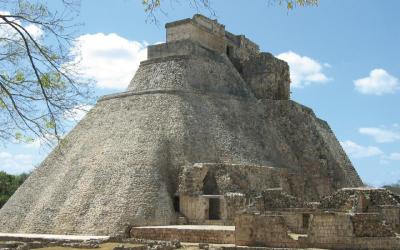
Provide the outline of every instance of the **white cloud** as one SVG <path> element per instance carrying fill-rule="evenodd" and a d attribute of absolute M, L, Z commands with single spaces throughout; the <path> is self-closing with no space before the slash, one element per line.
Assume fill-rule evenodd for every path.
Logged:
<path fill-rule="evenodd" d="M 30 24 L 25 27 L 25 28 L 30 34 L 35 39 L 39 39 L 43 34 L 43 30 L 38 26 L 34 24 Z"/>
<path fill-rule="evenodd" d="M 365 158 L 370 157 L 383 155 L 383 153 L 378 147 L 370 146 L 362 146 L 356 143 L 349 140 L 340 143 L 344 149 L 351 157 L 358 158 Z"/>
<path fill-rule="evenodd" d="M 391 75 L 383 69 L 375 69 L 371 71 L 369 76 L 364 78 L 360 79 L 354 81 L 355 89 L 361 93 L 364 94 L 380 95 L 387 94 L 395 93 L 396 91 L 400 89 L 400 80 L 395 77 Z"/>
<path fill-rule="evenodd" d="M 17 154 L 13 155 L 7 152 L 1 151 L 0 152 L 0 170 L 6 172 L 10 174 L 20 174 L 24 172 L 28 172 L 32 170 L 34 167 L 34 158 L 32 155 L 24 154 Z"/>
<path fill-rule="evenodd" d="M 324 68 L 328 68 L 332 66 L 327 63 L 322 64 L 313 59 L 306 56 L 302 56 L 290 51 L 279 54 L 277 57 L 282 60 L 286 61 L 290 67 L 290 73 L 292 82 L 291 86 L 300 88 L 304 87 L 313 83 L 327 83 L 330 79 L 322 72 Z"/>
<path fill-rule="evenodd" d="M 38 39 L 43 36 L 43 31 L 38 25 L 31 23 L 22 23 L 14 18 L 8 18 L 8 19 L 15 22 L 25 28 L 34 39 Z M 17 31 L 7 24 L 2 20 L 0 20 L 0 36 L 12 39 L 15 39 L 15 37 L 19 37 Z M 5 15 L 10 15 L 11 13 L 7 11 L 0 11 L 0 14 Z"/>
<path fill-rule="evenodd" d="M 390 130 L 386 129 L 370 127 L 368 128 L 369 127 L 365 128 L 361 128 L 359 129 L 359 133 L 373 137 L 376 142 L 381 143 L 392 142 L 398 140 L 400 140 L 400 132 Z"/>
<path fill-rule="evenodd" d="M 89 110 L 93 108 L 93 106 L 91 105 L 79 105 L 81 106 L 77 106 L 73 109 L 65 113 L 65 118 L 70 121 L 79 121 L 86 115 Z"/>
<path fill-rule="evenodd" d="M 387 159 L 396 161 L 400 161 L 400 153 L 391 153 L 387 158 Z"/>
<path fill-rule="evenodd" d="M 147 44 L 129 40 L 113 33 L 109 34 L 98 33 L 96 34 L 88 34 L 80 36 L 75 43 L 71 51 L 75 58 L 75 62 L 77 62 L 81 71 L 80 73 L 87 78 L 93 79 L 98 87 L 102 88 L 125 89 L 129 84 L 141 61 L 147 59 Z"/>

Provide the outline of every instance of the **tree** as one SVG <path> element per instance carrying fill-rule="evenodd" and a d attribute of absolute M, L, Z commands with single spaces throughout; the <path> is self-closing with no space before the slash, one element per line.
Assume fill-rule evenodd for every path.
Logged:
<path fill-rule="evenodd" d="M 55 138 L 60 139 L 64 131 L 65 112 L 75 109 L 90 99 L 90 91 L 89 84 L 81 79 L 76 69 L 76 64 L 73 60 L 74 56 L 70 51 L 71 43 L 73 43 L 73 30 L 75 26 L 72 21 L 79 1 L 73 0 L 60 0 L 64 9 L 51 11 L 42 0 L 31 1 L 23 0 L 0 0 L 0 10 L 8 10 L 0 12 L 0 140 L 15 140 L 22 141 L 31 140 L 35 137 L 43 138 L 48 141 Z"/>
<path fill-rule="evenodd" d="M 0 208 L 3 206 L 19 187 L 29 176 L 29 174 L 24 173 L 20 175 L 10 175 L 2 171 L 0 171 Z"/>
<path fill-rule="evenodd" d="M 279 5 L 285 6 L 288 10 L 292 10 L 295 7 L 317 6 L 320 0 L 265 0 L 267 4 L 273 4 L 275 3 Z M 145 12 L 148 14 L 148 20 L 151 22 L 157 23 L 157 11 L 160 11 L 165 14 L 165 13 L 161 8 L 163 4 L 163 0 L 142 0 Z M 211 6 L 212 0 L 188 0 L 187 3 L 192 7 L 198 11 L 201 9 L 209 10 L 213 16 L 215 13 Z M 170 0 L 171 3 L 174 0 Z"/>

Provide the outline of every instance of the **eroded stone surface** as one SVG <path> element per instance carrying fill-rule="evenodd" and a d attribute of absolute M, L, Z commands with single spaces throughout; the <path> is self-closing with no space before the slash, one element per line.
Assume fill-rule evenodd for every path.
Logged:
<path fill-rule="evenodd" d="M 196 34 L 183 40 L 172 38 L 173 32 L 166 44 L 149 48 L 150 60 L 142 63 L 126 92 L 104 97 L 66 137 L 64 143 L 56 148 L 40 165 L 0 211 L 0 232 L 74 234 L 124 235 L 134 226 L 176 224 L 178 215 L 174 210 L 173 199 L 179 189 L 180 174 L 183 167 L 199 163 L 251 166 L 256 168 L 269 167 L 279 170 L 284 181 L 279 185 L 288 195 L 295 196 L 305 201 L 316 201 L 340 188 L 361 186 L 362 182 L 327 123 L 317 118 L 312 110 L 288 99 L 288 66 L 269 54 L 260 54 L 256 45 L 243 36 L 236 36 L 217 26 L 201 17 L 195 17 L 195 22 L 182 22 L 197 26 L 189 32 L 195 32 L 199 25 L 221 39 L 212 40 L 207 37 L 194 41 Z M 227 202 L 237 209 L 246 201 L 239 197 L 255 187 L 254 177 L 242 182 L 238 181 L 220 181 L 221 190 L 227 190 Z M 259 187 L 273 187 L 274 181 L 266 177 L 265 183 L 257 179 Z M 245 67 L 245 63 L 256 64 L 258 59 L 261 69 L 254 72 Z M 239 174 L 228 174 L 221 172 L 223 176 L 238 179 Z M 251 77 L 253 73 L 262 73 L 266 78 Z M 179 45 L 185 47 L 180 53 Z"/>

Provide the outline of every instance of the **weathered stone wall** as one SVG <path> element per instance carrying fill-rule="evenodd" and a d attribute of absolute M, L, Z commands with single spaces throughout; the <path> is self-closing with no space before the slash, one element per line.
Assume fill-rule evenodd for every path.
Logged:
<path fill-rule="evenodd" d="M 331 195 L 325 197 L 321 200 L 320 209 L 329 209 L 339 211 L 348 211 L 352 210 L 354 212 L 372 212 L 379 211 L 382 206 L 389 206 L 400 208 L 400 197 L 394 193 L 386 189 L 382 189 L 361 187 L 362 188 L 345 188 L 338 190 Z"/>
<path fill-rule="evenodd" d="M 381 216 L 385 222 L 386 223 L 394 230 L 398 233 L 400 233 L 400 208 L 397 206 L 385 206 L 385 205 L 379 207 L 379 211 L 381 215 Z"/>
<path fill-rule="evenodd" d="M 251 89 L 256 97 L 260 99 L 289 100 L 290 96 L 290 78 L 289 67 L 287 63 L 275 57 L 269 53 L 258 53 L 250 56 L 248 60 L 242 62 L 242 74 L 244 79 Z"/>
<path fill-rule="evenodd" d="M 236 245 L 247 246 L 259 246 L 282 247 L 299 247 L 299 242 L 290 237 L 288 234 L 289 229 L 285 223 L 283 216 L 277 215 L 258 215 L 258 216 L 246 214 L 238 215 L 235 221 L 235 231 Z"/>
<path fill-rule="evenodd" d="M 216 52 L 208 49 L 200 45 L 198 42 L 189 40 L 181 40 L 172 42 L 153 45 L 148 46 L 148 60 L 152 59 L 172 56 L 187 55 L 207 57 L 216 58 Z"/>
<path fill-rule="evenodd" d="M 284 220 L 290 231 L 290 232 L 298 234 L 306 234 L 308 233 L 309 223 L 311 219 L 312 213 L 313 212 L 305 209 L 293 209 L 295 210 L 287 211 L 283 211 L 279 212 L 284 218 Z"/>
<path fill-rule="evenodd" d="M 307 199 L 304 195 L 313 196 L 313 200 L 317 200 L 325 196 L 330 194 L 341 187 L 357 187 L 363 184 L 347 156 L 344 152 L 339 143 L 327 124 L 316 117 L 312 110 L 304 106 L 291 101 L 283 101 L 262 100 L 265 105 L 266 119 L 273 119 L 275 126 L 279 129 L 280 133 L 285 139 L 287 144 L 280 147 L 288 152 L 287 154 L 295 157 L 297 161 L 297 166 L 287 173 L 290 185 L 287 189 L 289 193 L 300 198 Z M 271 104 L 275 105 L 273 109 L 266 108 Z"/>
<path fill-rule="evenodd" d="M 341 169 L 340 161 L 330 167 L 335 171 L 329 172 L 320 165 L 315 164 L 314 168 L 308 169 L 311 164 L 304 159 L 299 162 L 289 143 L 296 135 L 287 128 L 285 136 L 279 131 L 281 124 L 276 122 L 287 114 L 284 112 L 266 116 L 266 110 L 280 109 L 280 105 L 275 103 L 261 104 L 251 99 L 220 95 L 179 92 L 152 92 L 148 93 L 113 96 L 99 102 L 66 138 L 66 143 L 50 155 L 0 211 L 0 230 L 4 232 L 110 234 L 124 230 L 125 224 L 138 225 L 158 225 L 174 223 L 175 217 L 172 204 L 172 198 L 177 189 L 178 177 L 178 166 L 198 162 L 218 162 L 266 165 L 272 164 L 284 168 L 312 173 L 310 176 L 334 174 L 337 169 Z M 304 132 L 299 125 L 294 129 L 295 133 L 305 133 L 301 145 L 309 150 L 307 154 L 311 159 L 320 157 L 320 147 L 330 147 L 306 139 L 306 133 L 313 134 L 313 126 Z M 321 187 L 313 184 L 302 190 L 293 190 L 301 197 L 309 199 L 318 198 L 318 191 Z M 335 185 L 329 182 L 325 183 L 332 191 L 336 187 L 351 185 L 338 175 Z M 291 112 L 291 119 L 297 120 L 297 124 L 309 124 L 313 121 L 305 118 L 302 123 L 297 116 L 303 114 L 295 109 Z"/>
<path fill-rule="evenodd" d="M 209 200 L 203 197 L 199 196 L 194 197 L 185 195 L 181 195 L 180 198 L 180 211 L 189 221 L 189 223 L 194 224 L 203 224 L 206 220 L 208 218 L 208 214 Z"/>
<path fill-rule="evenodd" d="M 192 19 L 186 19 L 179 21 L 171 23 L 166 24 L 167 38 L 167 43 L 182 40 L 188 40 L 196 41 L 203 46 L 219 53 L 225 53 L 226 48 L 225 41 L 225 27 L 214 20 L 211 20 L 200 15 L 194 15 Z"/>
<path fill-rule="evenodd" d="M 234 230 L 211 230 L 213 229 L 205 230 L 207 229 L 199 230 L 194 229 L 164 228 L 158 228 L 152 227 L 148 228 L 144 227 L 134 227 L 131 231 L 131 237 L 136 238 L 154 240 L 180 241 L 185 242 L 203 243 L 226 244 L 233 244 L 235 241 L 235 237 Z"/>
<path fill-rule="evenodd" d="M 309 246 L 333 249 L 398 249 L 400 246 L 400 238 L 394 236 L 394 234 L 378 220 L 376 219 L 376 215 L 364 214 L 353 215 L 344 213 L 322 213 L 318 214 L 314 214 L 311 221 L 308 237 L 308 242 Z"/>
<path fill-rule="evenodd" d="M 267 190 L 268 189 L 261 191 L 260 196 L 262 200 L 262 208 L 261 212 L 278 210 L 290 208 L 306 208 L 311 206 L 299 198 L 293 196 L 286 193 L 281 189 L 271 189 Z"/>
<path fill-rule="evenodd" d="M 193 165 L 185 166 L 181 172 L 178 192 L 181 194 L 188 194 L 192 195 L 199 194 L 203 194 L 204 180 L 208 173 L 216 182 L 216 194 L 237 193 L 244 193 L 248 194 L 253 193 L 260 193 L 265 190 L 272 188 L 279 188 L 282 182 L 281 173 L 284 170 L 266 166 L 232 164 L 216 163 L 198 163 Z"/>
<path fill-rule="evenodd" d="M 392 237 L 396 236 L 394 232 L 386 225 L 384 223 L 380 214 L 362 213 L 358 213 L 351 216 L 351 220 L 353 224 L 354 232 L 355 237 Z"/>
<path fill-rule="evenodd" d="M 178 56 L 154 59 L 142 62 L 136 74 L 128 87 L 128 90 L 137 92 L 140 91 L 154 91 L 158 90 L 179 91 L 192 91 L 217 93 L 247 97 L 252 97 L 253 95 L 244 82 L 240 75 L 231 65 L 228 58 L 224 55 L 218 55 L 214 53 L 213 56 Z"/>
<path fill-rule="evenodd" d="M 246 209 L 248 205 L 247 200 L 245 195 L 240 193 L 226 193 L 224 196 L 226 215 L 225 216 L 225 224 L 230 225 L 234 225 L 235 217 Z"/>
<path fill-rule="evenodd" d="M 269 166 L 287 170 L 288 183 L 284 189 L 289 193 L 307 200 L 317 200 L 341 187 L 358 186 L 362 184 L 353 167 L 329 128 L 315 116 L 311 110 L 291 101 L 257 100 L 240 74 L 225 54 L 209 53 L 207 56 L 172 56 L 152 59 L 142 63 L 126 92 L 103 97 L 78 125 L 66 136 L 65 142 L 54 150 L 41 164 L 0 211 L 0 231 L 5 232 L 66 234 L 118 234 L 130 226 L 141 225 L 161 225 L 176 223 L 172 200 L 178 188 L 178 178 L 181 166 L 202 162 L 248 165 Z M 238 174 L 226 176 L 237 180 L 221 182 L 222 189 L 231 192 L 246 189 L 258 189 L 249 181 L 243 181 L 243 188 Z M 262 187 L 268 187 L 274 180 L 266 178 L 266 183 L 256 182 Z"/>

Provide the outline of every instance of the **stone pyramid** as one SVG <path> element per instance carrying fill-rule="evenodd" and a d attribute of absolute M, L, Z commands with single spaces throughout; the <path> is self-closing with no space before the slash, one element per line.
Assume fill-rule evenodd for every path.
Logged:
<path fill-rule="evenodd" d="M 355 187 L 363 185 L 360 178 L 326 122 L 316 117 L 311 109 L 290 100 L 290 86 L 289 66 L 269 53 L 261 53 L 258 46 L 244 36 L 231 34 L 219 22 L 198 15 L 191 18 L 167 24 L 167 43 L 148 46 L 148 60 L 142 62 L 126 92 L 102 97 L 88 114 L 66 137 L 65 143 L 57 147 L 40 165 L 0 211 L 0 232 L 115 235 L 122 232 L 131 225 L 163 225 L 176 223 L 177 217 L 174 207 L 174 198 L 179 188 L 183 166 L 191 166 L 196 163 L 214 163 L 226 166 L 251 166 L 248 171 L 264 175 L 253 174 L 251 178 L 259 178 L 256 182 L 266 186 L 273 182 L 291 195 L 310 201 L 315 201 L 343 187 Z M 268 174 L 271 169 L 280 175 Z"/>

